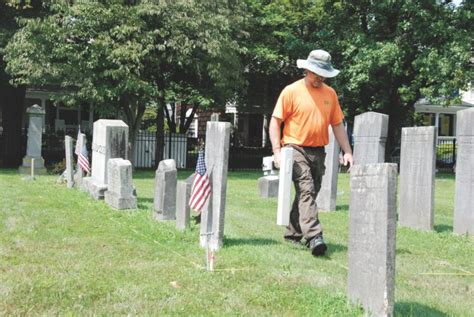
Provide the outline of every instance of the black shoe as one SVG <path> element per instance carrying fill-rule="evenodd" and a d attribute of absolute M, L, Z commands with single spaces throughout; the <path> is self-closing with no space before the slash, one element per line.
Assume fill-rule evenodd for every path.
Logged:
<path fill-rule="evenodd" d="M 324 255 L 327 249 L 327 247 L 323 239 L 322 235 L 317 235 L 309 241 L 309 247 L 311 251 L 311 253 L 315 256 L 319 256 Z"/>
<path fill-rule="evenodd" d="M 294 246 L 300 248 L 298 247 L 302 247 L 304 246 L 301 240 L 298 240 L 293 238 L 289 238 L 285 237 L 285 241 L 293 245 Z"/>

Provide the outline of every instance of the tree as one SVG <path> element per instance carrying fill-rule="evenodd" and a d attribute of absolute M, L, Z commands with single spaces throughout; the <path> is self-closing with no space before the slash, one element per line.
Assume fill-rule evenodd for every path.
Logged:
<path fill-rule="evenodd" d="M 215 103 L 228 97 L 230 89 L 225 87 L 234 86 L 238 75 L 237 42 L 230 37 L 230 22 L 226 19 L 230 12 L 225 0 L 210 3 L 188 0 L 166 1 L 126 1 L 111 0 L 79 2 L 72 5 L 56 4 L 52 6 L 53 14 L 43 19 L 26 20 L 6 49 L 7 70 L 13 75 L 15 84 L 41 86 L 57 86 L 64 92 L 54 97 L 68 105 L 83 102 L 93 103 L 97 112 L 104 116 L 116 116 L 120 111 L 130 128 L 131 153 L 133 153 L 134 141 L 146 107 L 157 107 L 159 116 L 158 129 L 158 151 L 162 151 L 163 111 L 167 96 L 202 105 Z M 157 153 L 157 164 L 162 155 Z"/>
<path fill-rule="evenodd" d="M 18 166 L 21 160 L 21 147 L 17 145 L 21 144 L 21 123 L 23 108 L 23 103 L 25 96 L 25 86 L 14 87 L 9 82 L 11 79 L 5 71 L 6 65 L 3 58 L 5 53 L 4 48 L 15 32 L 20 26 L 16 23 L 17 19 L 23 17 L 32 17 L 41 15 L 47 12 L 41 5 L 41 1 L 36 0 L 28 1 L 24 1 L 0 0 L 0 109 L 2 118 L 3 140 L 0 150 L 1 155 L 0 159 L 4 166 L 14 167 Z"/>
<path fill-rule="evenodd" d="M 295 64 L 297 58 L 305 58 L 312 49 L 323 48 L 331 52 L 335 66 L 342 70 L 340 75 L 330 81 L 341 97 L 341 103 L 348 119 L 352 121 L 355 115 L 365 111 L 379 111 L 390 115 L 389 140 L 387 151 L 398 141 L 401 126 L 413 124 L 414 103 L 423 95 L 449 104 L 457 101 L 452 92 L 466 87 L 472 77 L 472 67 L 468 67 L 471 55 L 473 27 L 472 22 L 472 4 L 467 1 L 457 8 L 449 2 L 437 2 L 429 0 L 417 1 L 373 1 L 369 0 L 347 1 L 311 0 L 294 1 L 286 0 L 264 1 L 247 0 L 255 18 L 252 25 L 253 33 L 247 45 L 250 53 L 246 60 L 251 71 L 247 73 L 250 82 L 260 82 L 264 84 L 250 86 L 245 97 L 248 104 L 260 103 L 271 109 L 276 99 L 275 89 L 270 88 L 286 85 L 298 76 Z M 269 92 L 258 95 L 259 91 Z M 283 82 L 278 83 L 275 78 Z"/>

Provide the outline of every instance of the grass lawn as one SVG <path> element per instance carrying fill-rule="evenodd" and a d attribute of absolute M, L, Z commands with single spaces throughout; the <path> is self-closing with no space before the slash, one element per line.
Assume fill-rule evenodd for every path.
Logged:
<path fill-rule="evenodd" d="M 217 254 L 216 272 L 205 272 L 205 252 L 198 246 L 199 228 L 195 224 L 186 232 L 176 231 L 174 222 L 157 222 L 152 219 L 154 171 L 139 171 L 134 173 L 134 183 L 137 189 L 139 211 L 114 211 L 102 201 L 94 201 L 85 194 L 56 183 L 56 176 L 38 177 L 36 181 L 23 181 L 15 170 L 0 170 L 0 315 L 196 315 L 307 316 L 363 316 L 363 310 L 346 302 L 349 181 L 347 173 L 339 176 L 338 212 L 320 214 L 329 249 L 325 257 L 315 259 L 305 248 L 298 249 L 282 241 L 283 228 L 276 226 L 276 199 L 260 199 L 257 195 L 257 178 L 262 174 L 255 172 L 230 172 L 228 181 L 224 248 Z M 474 316 L 474 238 L 451 234 L 454 196 L 454 178 L 450 175 L 437 175 L 436 187 L 435 232 L 421 232 L 405 228 L 397 228 L 395 311 L 397 316 Z M 179 172 L 179 179 L 185 179 L 191 172 Z"/>

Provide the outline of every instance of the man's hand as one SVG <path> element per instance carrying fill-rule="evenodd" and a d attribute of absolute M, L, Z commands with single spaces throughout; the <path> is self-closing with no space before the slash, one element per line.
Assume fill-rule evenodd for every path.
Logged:
<path fill-rule="evenodd" d="M 342 162 L 341 162 L 344 166 L 348 166 L 346 165 L 349 164 L 349 171 L 353 164 L 353 157 L 352 153 L 345 153 L 342 158 Z"/>
<path fill-rule="evenodd" d="M 273 159 L 275 168 L 279 169 L 280 167 L 280 154 L 281 150 L 279 149 L 274 149 Z"/>

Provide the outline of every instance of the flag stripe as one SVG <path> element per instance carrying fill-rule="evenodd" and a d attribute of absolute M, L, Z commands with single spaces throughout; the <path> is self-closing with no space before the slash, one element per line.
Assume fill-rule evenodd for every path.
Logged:
<path fill-rule="evenodd" d="M 209 175 L 206 170 L 204 155 L 204 151 L 199 151 L 196 167 L 195 176 L 192 187 L 191 192 L 191 196 L 189 202 L 190 207 L 198 212 L 202 212 L 205 205 L 211 193 L 211 186 L 210 182 Z"/>

